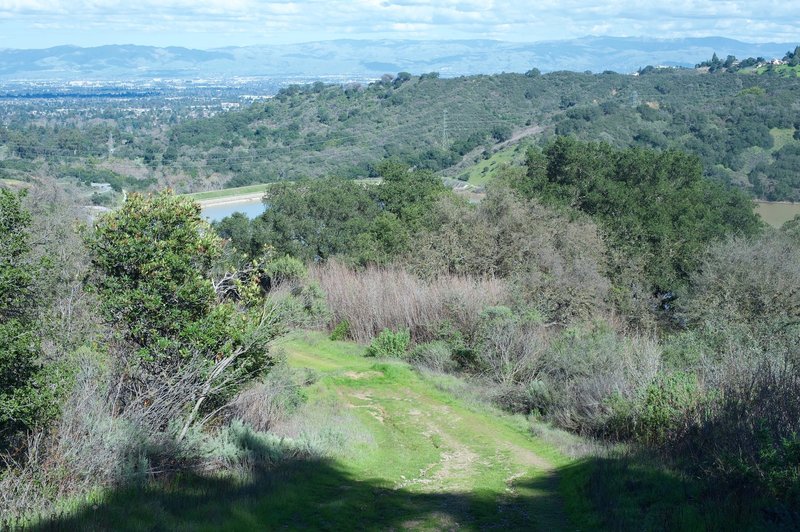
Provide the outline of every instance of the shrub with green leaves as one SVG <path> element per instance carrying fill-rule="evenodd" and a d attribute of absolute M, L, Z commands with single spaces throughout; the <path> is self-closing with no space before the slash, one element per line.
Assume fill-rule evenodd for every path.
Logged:
<path fill-rule="evenodd" d="M 212 277 L 213 268 L 221 255 L 222 241 L 202 218 L 199 205 L 191 200 L 165 192 L 150 196 L 131 194 L 122 208 L 101 218 L 87 242 L 92 255 L 103 312 L 107 321 L 118 328 L 137 356 L 131 362 L 151 378 L 162 381 L 190 364 L 198 368 L 201 378 L 225 382 L 228 390 L 234 382 L 245 380 L 261 371 L 269 361 L 267 343 L 281 331 L 281 313 L 260 304 L 258 300 L 220 301 Z"/>
<path fill-rule="evenodd" d="M 661 374 L 645 391 L 645 397 L 638 418 L 637 434 L 639 438 L 648 443 L 658 445 L 673 441 L 680 437 L 687 429 L 689 425 L 689 417 L 702 405 L 703 393 L 699 386 L 695 375 L 682 372 L 666 375 Z"/>
<path fill-rule="evenodd" d="M 329 320 L 330 315 L 325 300 L 325 294 L 316 282 L 299 283 L 287 288 L 271 291 L 267 299 L 273 303 L 280 314 L 283 322 L 287 327 L 306 328 L 313 328 L 320 327 Z"/>
<path fill-rule="evenodd" d="M 193 350 L 219 354 L 226 349 L 225 325 L 229 314 L 228 309 L 216 305 L 216 295 L 210 276 L 211 267 L 220 256 L 221 242 L 202 220 L 198 204 L 169 193 L 152 196 L 131 194 L 122 208 L 100 219 L 88 241 L 93 264 L 99 274 L 98 285 L 105 318 L 123 327 L 126 339 L 138 347 L 141 358 L 149 362 L 157 358 L 188 356 Z"/>
<path fill-rule="evenodd" d="M 36 328 L 36 315 L 39 299 L 34 288 L 34 281 L 39 265 L 30 260 L 29 228 L 31 221 L 30 214 L 21 207 L 21 196 L 0 189 L 0 450 L 5 450 L 14 437 L 53 416 L 58 409 L 55 399 L 58 383 L 52 378 L 51 369 L 43 366 L 39 337 Z"/>
<path fill-rule="evenodd" d="M 635 336 L 627 337 L 621 335 L 604 322 L 595 323 L 566 329 L 553 338 L 549 346 L 541 355 L 541 369 L 540 378 L 548 384 L 550 401 L 544 413 L 546 417 L 563 428 L 586 434 L 629 436 L 629 430 L 620 426 L 631 423 L 620 418 L 629 417 L 630 401 L 636 402 L 644 391 L 655 379 L 661 365 L 661 348 L 652 338 Z"/>
<path fill-rule="evenodd" d="M 410 333 L 408 329 L 404 329 L 394 332 L 388 329 L 384 329 L 377 337 L 375 337 L 367 349 L 365 355 L 371 357 L 404 358 L 410 344 Z"/>
<path fill-rule="evenodd" d="M 491 401 L 499 407 L 509 412 L 527 415 L 532 413 L 541 414 L 552 403 L 551 390 L 546 382 L 539 380 L 534 380 L 520 385 L 502 385 L 494 389 L 491 395 Z"/>
<path fill-rule="evenodd" d="M 444 372 L 457 370 L 457 365 L 453 358 L 453 351 L 451 347 L 447 342 L 439 340 L 420 344 L 416 346 L 411 352 L 408 357 L 410 361 L 435 371 Z"/>
<path fill-rule="evenodd" d="M 270 287 L 275 287 L 287 282 L 292 283 L 301 281 L 307 277 L 308 271 L 302 261 L 288 255 L 269 261 L 264 267 L 264 275 L 267 277 Z"/>
<path fill-rule="evenodd" d="M 350 325 L 348 320 L 342 320 L 335 326 L 330 335 L 330 339 L 334 341 L 340 341 L 347 340 L 350 336 Z"/>

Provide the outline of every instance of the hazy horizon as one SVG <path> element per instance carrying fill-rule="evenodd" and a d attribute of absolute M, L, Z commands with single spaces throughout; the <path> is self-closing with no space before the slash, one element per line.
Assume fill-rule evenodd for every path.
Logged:
<path fill-rule="evenodd" d="M 748 44 L 769 45 L 782 45 L 800 41 L 782 41 L 778 40 L 758 41 L 742 39 L 721 35 L 708 35 L 689 37 L 658 37 L 589 34 L 580 36 L 561 39 L 523 40 L 516 41 L 500 39 L 478 38 L 446 38 L 430 39 L 393 37 L 389 38 L 369 37 L 342 37 L 286 43 L 263 43 L 217 46 L 187 46 L 183 44 L 144 44 L 133 42 L 111 42 L 94 45 L 85 45 L 68 42 L 46 46 L 16 47 L 8 47 L 0 46 L 0 50 L 44 50 L 61 47 L 94 48 L 109 46 L 125 46 L 167 48 L 182 48 L 203 51 L 210 51 L 231 48 L 282 46 L 312 44 L 317 44 L 354 41 L 361 42 L 416 42 L 421 43 L 432 42 L 458 42 L 473 43 L 482 41 L 523 45 L 528 44 L 539 44 L 596 39 L 624 39 L 633 41 L 640 39 L 644 42 L 684 40 L 693 39 L 724 39 Z"/>
<path fill-rule="evenodd" d="M 86 47 L 119 44 L 207 49 L 235 46 L 275 45 L 338 40 L 492 40 L 520 43 L 566 40 L 591 36 L 675 39 L 680 38 L 721 37 L 755 43 L 800 42 L 800 28 L 793 22 L 800 18 L 800 4 L 791 5 L 773 1 L 674 2 L 669 7 L 657 2 L 614 1 L 610 2 L 544 1 L 532 5 L 522 2 L 482 0 L 445 0 L 434 2 L 415 0 L 299 0 L 295 1 L 239 0 L 142 0 L 135 5 L 117 0 L 0 0 L 0 49 L 40 49 L 63 45 Z"/>

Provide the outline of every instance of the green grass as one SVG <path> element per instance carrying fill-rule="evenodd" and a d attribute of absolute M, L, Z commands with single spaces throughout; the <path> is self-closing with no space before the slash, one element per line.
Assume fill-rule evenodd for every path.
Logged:
<path fill-rule="evenodd" d="M 200 201 L 227 198 L 236 196 L 253 194 L 258 193 L 264 193 L 270 185 L 268 184 L 259 184 L 257 185 L 252 185 L 219 190 L 187 194 L 184 196 Z"/>
<path fill-rule="evenodd" d="M 349 530 L 487 530 L 687 530 L 770 529 L 769 514 L 759 496 L 729 487 L 711 486 L 620 446 L 609 451 L 607 457 L 568 458 L 554 447 L 559 439 L 582 445 L 586 440 L 537 424 L 541 438 L 533 438 L 529 419 L 508 415 L 478 401 L 462 399 L 471 387 L 456 377 L 416 371 L 402 362 L 364 358 L 362 346 L 329 340 L 321 333 L 295 332 L 280 341 L 290 366 L 314 376 L 304 390 L 307 400 L 305 413 L 319 411 L 314 406 L 335 404 L 351 413 L 371 437 L 325 457 L 286 460 L 246 477 L 231 475 L 182 475 L 140 487 L 122 487 L 113 491 L 95 493 L 80 506 L 65 507 L 64 515 L 33 527 L 44 530 Z M 346 432 L 317 418 L 318 429 L 335 435 Z"/>
<path fill-rule="evenodd" d="M 778 151 L 787 144 L 796 142 L 793 137 L 794 133 L 794 128 L 772 128 L 770 132 L 774 142 L 771 151 L 774 153 Z"/>
<path fill-rule="evenodd" d="M 757 74 L 761 75 L 771 71 L 778 75 L 782 77 L 800 77 L 800 66 L 780 65 L 766 65 L 754 70 Z"/>
<path fill-rule="evenodd" d="M 483 186 L 489 183 L 492 179 L 496 170 L 502 165 L 524 162 L 525 154 L 525 149 L 519 146 L 523 144 L 516 144 L 507 147 L 496 152 L 488 159 L 483 160 L 468 168 L 462 175 L 466 173 L 468 177 L 467 182 L 476 186 Z"/>
<path fill-rule="evenodd" d="M 310 400 L 324 400 L 335 397 L 354 408 L 364 424 L 370 427 L 377 444 L 373 450 L 350 460 L 346 467 L 358 478 L 378 478 L 389 487 L 401 486 L 410 493 L 483 493 L 490 501 L 505 497 L 509 493 L 516 493 L 521 502 L 509 506 L 509 519 L 521 522 L 522 512 L 537 511 L 542 525 L 563 525 L 563 516 L 536 503 L 556 496 L 552 485 L 549 494 L 525 485 L 548 480 L 553 468 L 564 460 L 558 453 L 530 437 L 527 424 L 516 418 L 468 406 L 435 386 L 403 363 L 370 359 L 360 356 L 362 348 L 343 342 L 332 342 L 315 334 L 306 334 L 283 342 L 291 365 L 326 372 L 324 378 L 308 392 Z M 490 504 L 472 513 L 476 522 L 488 523 L 497 518 L 497 508 Z"/>
<path fill-rule="evenodd" d="M 448 529 L 479 530 L 488 528 L 557 530 L 571 527 L 560 495 L 557 468 L 570 462 L 549 446 L 531 437 L 527 421 L 459 400 L 402 362 L 362 357 L 363 348 L 352 343 L 331 341 L 321 334 L 299 332 L 280 341 L 291 366 L 313 372 L 318 378 L 304 390 L 308 405 L 337 403 L 353 414 L 372 437 L 345 452 L 318 459 L 288 460 L 251 478 L 185 476 L 139 488 L 125 488 L 105 494 L 102 499 L 72 515 L 43 524 L 42 528 L 78 529 L 185 530 L 317 529 L 325 530 Z"/>

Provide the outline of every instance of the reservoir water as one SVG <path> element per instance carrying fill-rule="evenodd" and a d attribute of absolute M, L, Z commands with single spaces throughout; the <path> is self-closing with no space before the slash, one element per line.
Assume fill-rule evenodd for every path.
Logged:
<path fill-rule="evenodd" d="M 241 212 L 251 219 L 255 218 L 265 211 L 265 204 L 259 199 L 249 201 L 230 203 L 226 203 L 212 206 L 202 207 L 202 214 L 209 222 L 216 222 L 236 212 Z"/>

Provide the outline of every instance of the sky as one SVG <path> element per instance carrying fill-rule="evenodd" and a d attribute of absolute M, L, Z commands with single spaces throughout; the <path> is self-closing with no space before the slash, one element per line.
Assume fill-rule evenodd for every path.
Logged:
<path fill-rule="evenodd" d="M 432 1 L 410 0 L 0 0 L 0 48 L 43 48 L 59 45 L 97 46 L 107 44 L 136 44 L 207 49 L 216 47 L 291 43 L 339 39 L 490 39 L 520 42 L 567 39 L 591 35 L 674 37 L 722 36 L 750 42 L 800 42 L 800 1 L 694 1 L 690 0 L 650 1 L 614 0 L 595 1 L 555 0 L 444 0 Z"/>

